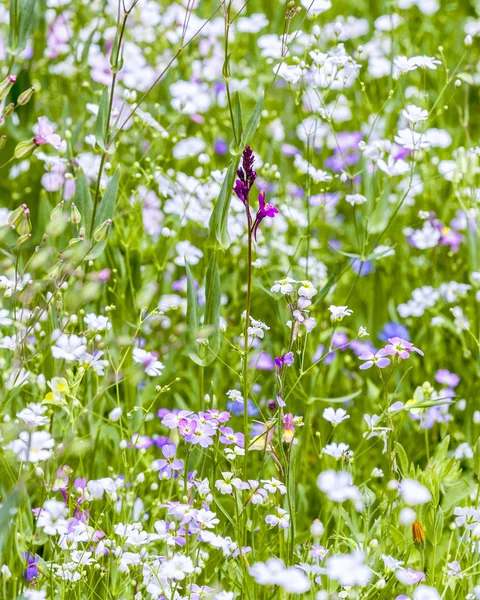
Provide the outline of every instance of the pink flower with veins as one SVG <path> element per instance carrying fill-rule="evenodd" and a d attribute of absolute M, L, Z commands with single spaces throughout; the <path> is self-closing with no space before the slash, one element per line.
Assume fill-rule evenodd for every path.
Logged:
<path fill-rule="evenodd" d="M 60 135 L 54 133 L 53 127 L 49 124 L 48 120 L 44 117 L 39 117 L 38 121 L 37 132 L 33 140 L 35 145 L 39 146 L 43 145 L 48 144 L 52 145 L 55 149 L 59 150 L 62 142 Z"/>
<path fill-rule="evenodd" d="M 402 359 L 408 359 L 410 356 L 410 352 L 413 351 L 419 354 L 419 355 L 424 356 L 424 354 L 421 350 L 417 348 L 410 342 L 401 338 L 397 337 L 393 337 L 388 339 L 389 344 L 385 346 L 385 352 L 389 355 L 393 356 L 398 355 Z"/>

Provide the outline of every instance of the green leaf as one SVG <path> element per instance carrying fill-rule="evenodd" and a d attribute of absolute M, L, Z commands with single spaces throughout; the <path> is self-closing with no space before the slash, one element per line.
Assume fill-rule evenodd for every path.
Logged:
<path fill-rule="evenodd" d="M 96 228 L 101 224 L 108 219 L 113 219 L 117 197 L 120 175 L 120 167 L 117 168 L 113 176 L 110 180 L 101 201 L 95 217 L 95 222 L 90 236 L 92 236 Z M 88 260 L 92 260 L 99 257 L 103 252 L 106 246 L 106 241 L 96 243 L 86 258 Z"/>
<path fill-rule="evenodd" d="M 94 228 L 98 227 L 103 222 L 108 219 L 113 219 L 118 191 L 120 175 L 120 167 L 118 166 L 108 184 L 97 211 L 95 219 Z"/>
<path fill-rule="evenodd" d="M 79 169 L 76 181 L 76 187 L 74 201 L 82 216 L 83 225 L 87 228 L 89 228 L 91 223 L 92 217 L 93 205 L 89 187 L 87 179 L 82 169 Z"/>
<path fill-rule="evenodd" d="M 222 187 L 211 216 L 209 224 L 209 236 L 206 244 L 207 247 L 220 248 L 224 250 L 228 249 L 230 245 L 230 237 L 228 231 L 228 217 L 232 192 L 237 165 L 237 161 L 232 161 L 228 167 Z"/>
<path fill-rule="evenodd" d="M 16 49 L 16 53 L 22 52 L 26 47 L 28 39 L 29 34 L 32 27 L 34 18 L 35 0 L 24 0 L 21 11 L 20 16 L 18 31 L 18 40 Z"/>
<path fill-rule="evenodd" d="M 339 403 L 343 403 L 353 399 L 360 395 L 362 390 L 359 390 L 355 392 L 344 396 L 338 397 L 329 398 L 321 397 L 314 397 L 309 400 L 308 403 L 309 404 L 316 402 Z"/>
<path fill-rule="evenodd" d="M 9 23 L 9 31 L 7 47 L 8 51 L 12 54 L 14 54 L 17 46 L 17 37 L 18 7 L 18 0 L 10 0 Z"/>
<path fill-rule="evenodd" d="M 220 280 L 216 253 L 213 253 L 207 270 L 205 288 L 206 296 L 206 300 L 204 318 L 204 327 L 213 329 L 213 334 L 209 336 L 209 345 L 213 352 L 218 353 L 220 346 L 220 327 L 219 329 L 220 317 L 221 293 Z M 210 351 L 205 359 L 209 361 L 208 364 L 214 360 L 215 357 Z"/>
<path fill-rule="evenodd" d="M 249 145 L 259 125 L 263 108 L 264 99 L 262 95 L 257 102 L 255 106 L 252 114 L 249 120 L 246 125 L 242 135 L 242 147 Z"/>
<path fill-rule="evenodd" d="M 96 141 L 99 147 L 103 150 L 105 150 L 106 142 L 106 136 L 108 120 L 108 112 L 109 96 L 107 87 L 105 87 L 100 99 L 97 117 L 96 119 L 95 130 Z"/>
<path fill-rule="evenodd" d="M 240 98 L 237 90 L 234 97 L 234 121 L 235 129 L 238 139 L 241 139 L 243 132 L 242 114 L 241 107 Z"/>
<path fill-rule="evenodd" d="M 7 496 L 1 494 L 4 499 L 0 511 L 0 553 L 2 553 L 9 536 L 13 532 L 10 523 L 15 511 L 19 505 L 23 491 L 23 487 L 18 487 Z"/>
<path fill-rule="evenodd" d="M 194 281 L 190 267 L 186 261 L 187 289 L 187 323 L 186 342 L 187 352 L 190 358 L 197 364 L 202 365 L 203 362 L 198 353 L 198 344 L 196 341 L 199 327 L 198 310 L 198 304 Z"/>
<path fill-rule="evenodd" d="M 35 0 L 25 0 L 21 3 L 17 0 L 11 0 L 10 5 L 10 20 L 8 42 L 7 50 L 11 54 L 16 55 L 23 51 L 27 44 L 29 34 L 32 27 L 34 18 Z"/>

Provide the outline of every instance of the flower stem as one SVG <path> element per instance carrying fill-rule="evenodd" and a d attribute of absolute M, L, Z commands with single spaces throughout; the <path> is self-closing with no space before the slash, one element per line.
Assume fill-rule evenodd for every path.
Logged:
<path fill-rule="evenodd" d="M 248 240 L 247 243 L 247 291 L 245 317 L 244 336 L 243 371 L 243 387 L 244 409 L 244 421 L 243 425 L 244 433 L 244 446 L 245 450 L 244 463 L 244 479 L 247 480 L 248 444 L 248 396 L 249 392 L 248 369 L 248 331 L 250 315 L 251 301 L 252 258 L 252 220 L 248 203 L 246 207 Z"/>

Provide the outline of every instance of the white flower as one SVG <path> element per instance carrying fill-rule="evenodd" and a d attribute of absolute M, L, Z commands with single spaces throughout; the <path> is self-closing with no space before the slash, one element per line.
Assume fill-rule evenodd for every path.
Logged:
<path fill-rule="evenodd" d="M 307 174 L 312 178 L 314 182 L 326 182 L 332 180 L 332 176 L 327 173 L 327 172 L 320 169 L 317 169 L 307 161 L 299 154 L 296 154 L 294 160 L 294 165 L 300 173 Z"/>
<path fill-rule="evenodd" d="M 265 522 L 272 527 L 276 526 L 278 525 L 281 529 L 285 529 L 289 528 L 290 524 L 290 516 L 287 511 L 279 507 L 274 507 L 278 514 L 270 514 L 265 517 Z"/>
<path fill-rule="evenodd" d="M 292 293 L 294 289 L 293 283 L 297 283 L 293 278 L 288 277 L 282 280 L 277 280 L 271 288 L 270 292 L 279 292 L 284 295 Z"/>
<path fill-rule="evenodd" d="M 342 443 L 336 444 L 338 443 L 332 443 L 327 445 L 323 448 L 322 452 L 333 457 L 337 460 L 344 456 L 349 449 L 349 445 Z"/>
<path fill-rule="evenodd" d="M 301 0 L 301 3 L 304 8 L 308 10 L 310 14 L 315 15 L 321 14 L 331 8 L 332 4 L 331 0 Z"/>
<path fill-rule="evenodd" d="M 31 433 L 24 431 L 19 434 L 19 439 L 16 440 L 9 444 L 9 448 L 16 454 L 19 461 L 35 463 L 46 460 L 52 456 L 52 449 L 55 443 L 49 432 L 45 431 L 33 432 Z"/>
<path fill-rule="evenodd" d="M 325 492 L 329 499 L 335 502 L 343 503 L 347 500 L 351 500 L 360 506 L 361 500 L 359 490 L 354 484 L 353 486 L 351 475 L 345 471 L 340 471 L 328 470 L 323 472 L 318 476 L 317 485 L 321 491 Z"/>
<path fill-rule="evenodd" d="M 427 120 L 429 115 L 428 111 L 417 106 L 412 104 L 406 106 L 406 108 L 402 111 L 402 115 L 411 123 L 414 125 L 419 122 Z"/>
<path fill-rule="evenodd" d="M 77 361 L 81 362 L 83 359 L 86 352 L 86 339 L 73 334 L 70 336 L 62 332 L 56 340 L 54 345 L 51 349 L 53 357 L 57 359 L 63 359 L 69 362 Z"/>
<path fill-rule="evenodd" d="M 307 575 L 297 567 L 290 567 L 286 568 L 284 564 L 280 559 L 274 558 L 269 558 L 265 564 L 261 562 L 253 564 L 250 568 L 250 573 L 257 583 L 261 585 L 277 585 L 283 588 L 287 593 L 298 594 L 304 593 L 310 589 L 311 584 Z"/>
<path fill-rule="evenodd" d="M 102 315 L 98 315 L 98 316 L 93 313 L 89 313 L 84 316 L 84 321 L 89 331 L 97 332 L 111 329 L 111 324 L 108 318 Z"/>
<path fill-rule="evenodd" d="M 185 261 L 190 265 L 196 265 L 200 260 L 203 256 L 203 252 L 199 249 L 192 245 L 190 241 L 183 241 L 176 244 L 177 257 L 174 260 L 175 264 L 181 266 L 185 266 Z"/>
<path fill-rule="evenodd" d="M 410 150 L 417 150 L 426 149 L 430 147 L 430 143 L 427 137 L 423 134 L 415 131 L 411 129 L 406 128 L 400 130 L 394 139 L 397 144 Z"/>
<path fill-rule="evenodd" d="M 233 389 L 230 390 L 226 392 L 226 394 L 229 399 L 234 402 L 239 402 L 243 403 L 244 400 L 242 395 L 240 391 Z"/>
<path fill-rule="evenodd" d="M 357 551 L 350 554 L 340 554 L 329 557 L 326 561 L 326 568 L 327 576 L 331 579 L 339 582 L 340 585 L 349 587 L 355 585 L 364 586 L 368 584 L 373 574 L 371 570 L 365 563 L 365 556 L 363 552 Z"/>
<path fill-rule="evenodd" d="M 346 411 L 342 408 L 336 409 L 336 410 L 332 407 L 328 407 L 324 409 L 323 414 L 324 419 L 330 422 L 335 426 L 339 424 L 343 421 L 350 418 Z"/>
<path fill-rule="evenodd" d="M 25 422 L 25 424 L 31 427 L 42 426 L 48 424 L 51 420 L 47 417 L 42 416 L 48 408 L 36 403 L 30 403 L 29 405 L 16 415 L 19 418 Z"/>
<path fill-rule="evenodd" d="M 199 138 L 195 137 L 189 137 L 191 138 L 186 138 L 178 142 L 175 146 L 173 150 L 173 157 L 177 159 L 182 159 L 194 156 L 196 156 L 205 150 L 206 146 L 205 141 Z"/>
<path fill-rule="evenodd" d="M 317 294 L 317 290 L 314 286 L 310 281 L 302 281 L 300 286 L 298 290 L 298 294 L 299 296 L 307 298 L 309 300 L 314 296 Z"/>
<path fill-rule="evenodd" d="M 164 368 L 164 364 L 157 360 L 157 354 L 152 352 L 147 352 L 146 350 L 138 348 L 134 348 L 132 354 L 134 362 L 143 365 L 144 368 L 147 375 L 152 376 L 160 376 Z"/>
<path fill-rule="evenodd" d="M 111 422 L 115 422 L 119 420 L 121 417 L 123 411 L 121 406 L 119 406 L 115 408 L 109 413 L 109 419 Z"/>
<path fill-rule="evenodd" d="M 439 593 L 435 588 L 421 584 L 414 590 L 413 596 L 413 600 L 440 600 L 441 597 Z"/>
<path fill-rule="evenodd" d="M 347 194 L 345 199 L 351 206 L 360 205 L 361 205 L 367 202 L 367 198 L 364 195 L 356 193 L 354 194 Z"/>
<path fill-rule="evenodd" d="M 43 529 L 47 535 L 63 534 L 67 533 L 67 523 L 65 519 L 67 512 L 65 503 L 52 499 L 45 502 L 39 514 L 37 524 L 39 528 Z"/>
<path fill-rule="evenodd" d="M 208 84 L 204 83 L 199 83 L 187 81 L 177 81 L 169 86 L 169 90 L 172 96 L 171 104 L 174 109 L 185 114 L 191 115 L 197 113 L 201 113 L 205 112 L 210 108 L 211 102 L 210 96 L 208 92 Z"/>
<path fill-rule="evenodd" d="M 328 309 L 331 313 L 331 319 L 333 322 L 340 321 L 344 318 L 353 314 L 353 310 L 350 309 L 346 306 L 339 306 L 331 305 Z"/>
<path fill-rule="evenodd" d="M 262 13 L 255 13 L 247 17 L 243 17 L 237 20 L 236 25 L 238 31 L 244 33 L 257 33 L 267 26 L 269 22 L 265 15 Z"/>
<path fill-rule="evenodd" d="M 417 481 L 408 478 L 401 481 L 399 489 L 403 501 L 412 506 L 429 502 L 432 497 L 430 491 L 424 486 Z"/>
<path fill-rule="evenodd" d="M 415 66 L 432 70 L 436 70 L 436 65 L 440 65 L 442 62 L 437 59 L 424 55 L 418 55 L 420 56 L 415 56 L 410 59 Z"/>
<path fill-rule="evenodd" d="M 233 473 L 229 472 L 222 472 L 223 479 L 220 479 L 215 482 L 215 488 L 223 494 L 232 494 L 234 486 L 237 489 L 243 489 L 243 483 L 241 479 L 233 476 Z"/>
<path fill-rule="evenodd" d="M 386 163 L 383 159 L 379 159 L 376 164 L 378 168 L 387 174 L 391 177 L 403 175 L 409 172 L 410 168 L 407 162 L 402 159 L 395 160 L 395 158 L 390 154 Z"/>

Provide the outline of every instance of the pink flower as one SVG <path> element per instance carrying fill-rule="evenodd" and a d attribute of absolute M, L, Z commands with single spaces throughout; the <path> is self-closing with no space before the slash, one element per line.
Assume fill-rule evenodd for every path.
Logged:
<path fill-rule="evenodd" d="M 43 145 L 48 144 L 52 145 L 55 149 L 59 150 L 62 142 L 61 137 L 57 134 L 55 134 L 53 128 L 45 117 L 39 117 L 38 122 L 37 134 L 33 140 L 35 145 L 39 146 Z"/>
<path fill-rule="evenodd" d="M 422 356 L 425 354 L 418 348 L 414 347 L 412 343 L 408 341 L 398 337 L 388 338 L 389 343 L 385 348 L 386 353 L 393 356 L 398 355 L 402 359 L 406 359 L 410 357 L 410 352 L 413 351 L 417 353 Z"/>

